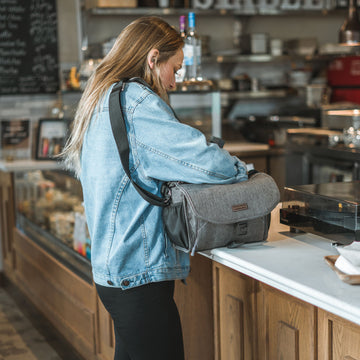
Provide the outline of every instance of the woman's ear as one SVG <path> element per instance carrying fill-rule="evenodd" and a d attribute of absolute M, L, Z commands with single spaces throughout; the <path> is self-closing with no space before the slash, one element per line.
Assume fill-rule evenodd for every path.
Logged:
<path fill-rule="evenodd" d="M 148 54 L 147 58 L 147 62 L 151 70 L 153 70 L 157 61 L 159 55 L 159 51 L 156 49 L 152 49 Z"/>

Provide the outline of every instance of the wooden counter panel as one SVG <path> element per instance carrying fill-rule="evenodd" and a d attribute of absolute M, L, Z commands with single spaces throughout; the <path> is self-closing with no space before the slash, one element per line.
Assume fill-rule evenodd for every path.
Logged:
<path fill-rule="evenodd" d="M 317 308 L 296 298 L 282 292 L 264 284 L 261 284 L 262 295 L 259 300 L 263 307 L 260 320 L 260 328 L 265 329 L 261 334 L 266 336 L 259 341 L 262 345 L 260 358 L 268 360 L 276 359 L 297 360 L 317 360 Z"/>
<path fill-rule="evenodd" d="M 191 270 L 190 274 L 186 280 L 186 285 L 178 279 L 175 283 L 175 291 L 174 298 L 179 311 L 183 331 L 185 358 L 187 360 L 194 360 L 201 359 L 212 360 L 214 356 L 213 317 L 213 305 L 212 264 L 211 260 L 196 253 L 194 257 L 190 257 Z"/>
<path fill-rule="evenodd" d="M 332 314 L 321 309 L 318 309 L 318 324 L 319 334 L 318 359 L 340 360 L 360 360 L 360 327 L 357 325 Z"/>
<path fill-rule="evenodd" d="M 97 297 L 98 305 L 98 340 L 99 346 L 98 350 L 100 358 L 104 360 L 112 360 L 114 356 L 115 346 L 115 338 L 112 318 L 103 305 L 99 297 Z"/>
<path fill-rule="evenodd" d="M 0 171 L 0 238 L 2 249 L 2 254 L 4 262 L 4 268 L 7 273 L 10 273 L 9 277 L 12 278 L 12 270 L 14 266 L 13 243 L 13 230 L 15 226 L 14 192 L 13 191 L 13 174 Z"/>
<path fill-rule="evenodd" d="M 16 254 L 26 258 L 35 266 L 39 268 L 47 278 L 49 282 L 56 282 L 56 287 L 63 289 L 65 293 L 76 301 L 80 302 L 85 308 L 91 309 L 95 308 L 94 293 L 94 287 L 79 277 L 53 257 L 45 250 L 30 239 L 17 228 L 15 231 L 15 240 Z"/>
<path fill-rule="evenodd" d="M 96 326 L 96 301 L 95 288 L 88 284 L 65 268 L 42 249 L 16 229 L 14 247 L 16 251 L 16 258 L 15 277 L 17 286 L 25 293 L 38 308 L 70 342 L 76 348 L 79 353 L 87 359 L 95 359 L 96 347 L 96 338 L 95 334 Z M 64 284 L 66 278 L 68 283 Z"/>
<path fill-rule="evenodd" d="M 213 268 L 214 286 L 214 311 L 215 333 L 215 360 L 234 360 L 257 359 L 257 337 L 256 282 L 252 279 L 226 267 L 214 262 Z"/>

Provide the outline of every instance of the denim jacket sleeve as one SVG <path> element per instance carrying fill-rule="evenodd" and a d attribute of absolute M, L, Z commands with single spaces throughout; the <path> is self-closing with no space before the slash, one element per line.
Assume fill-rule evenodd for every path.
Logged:
<path fill-rule="evenodd" d="M 171 108 L 158 96 L 150 92 L 138 104 L 132 113 L 133 133 L 138 156 L 144 171 L 145 176 L 163 181 L 182 181 L 192 183 L 216 183 L 221 184 L 239 182 L 247 179 L 246 165 L 236 157 L 232 156 L 225 150 L 220 148 L 217 144 L 207 143 L 205 136 L 198 130 L 180 122 L 176 118 Z"/>

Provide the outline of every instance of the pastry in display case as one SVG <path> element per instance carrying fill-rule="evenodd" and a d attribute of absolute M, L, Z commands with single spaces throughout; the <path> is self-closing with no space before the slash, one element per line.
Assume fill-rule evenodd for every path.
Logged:
<path fill-rule="evenodd" d="M 73 264 L 77 267 L 83 263 L 85 267 L 90 267 L 90 238 L 87 226 L 83 203 L 82 191 L 80 182 L 69 172 L 62 170 L 36 170 L 16 173 L 15 179 L 16 213 L 17 227 L 27 235 L 49 251 L 61 261 L 66 261 Z M 79 265 L 75 262 L 80 259 Z"/>

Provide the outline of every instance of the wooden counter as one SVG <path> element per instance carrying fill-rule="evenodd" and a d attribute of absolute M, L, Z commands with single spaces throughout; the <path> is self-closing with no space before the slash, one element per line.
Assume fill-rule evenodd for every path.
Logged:
<path fill-rule="evenodd" d="M 276 359 L 297 360 L 360 359 L 360 286 L 350 285 L 342 282 L 324 260 L 325 255 L 337 254 L 336 250 L 327 239 L 310 234 L 290 234 L 288 227 L 279 224 L 278 208 L 273 211 L 270 235 L 267 242 L 247 245 L 236 249 L 216 249 L 198 254 L 191 258 L 192 270 L 189 277 L 187 287 L 180 283 L 177 284 L 177 297 L 183 324 L 186 359 L 247 360 L 271 360 Z M 211 322 L 204 314 L 212 314 L 213 328 L 208 330 Z M 209 344 L 201 346 L 195 341 L 200 340 Z M 208 299 L 212 292 L 212 304 Z M 207 356 L 201 358 L 201 353 Z"/>
<path fill-rule="evenodd" d="M 267 242 L 245 246 L 237 249 L 217 249 L 203 254 L 213 261 L 214 337 L 215 359 L 297 359 L 301 360 L 320 359 L 360 359 L 360 287 L 342 282 L 324 260 L 324 256 L 338 253 L 327 239 L 310 234 L 290 234 L 288 227 L 279 224 L 278 208 L 272 214 L 271 233 Z"/>

